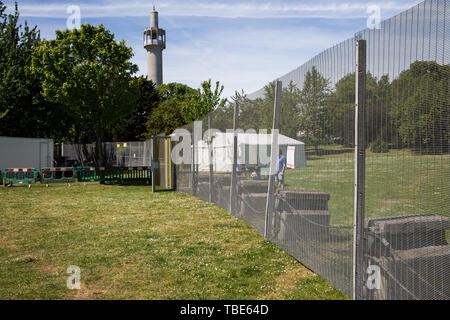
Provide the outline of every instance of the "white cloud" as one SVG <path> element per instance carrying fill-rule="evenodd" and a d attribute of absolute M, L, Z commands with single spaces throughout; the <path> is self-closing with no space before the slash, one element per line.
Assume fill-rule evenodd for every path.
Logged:
<path fill-rule="evenodd" d="M 201 81 L 211 78 L 215 81 L 218 80 L 225 85 L 225 96 L 233 95 L 234 91 L 244 89 L 247 93 L 251 93 L 261 88 L 271 80 L 296 68 L 323 50 L 336 43 L 349 37 L 353 33 L 346 31 L 326 31 L 309 27 L 287 27 L 275 29 L 268 27 L 260 29 L 246 28 L 237 31 L 232 28 L 227 30 L 219 29 L 209 32 L 201 39 L 194 42 L 188 41 L 174 45 L 169 45 L 164 54 L 165 82 L 179 81 L 197 87 Z M 145 58 L 141 58 L 142 64 L 145 68 Z M 296 35 L 293 42 L 292 35 Z"/>
<path fill-rule="evenodd" d="M 366 9 L 369 5 L 374 4 L 381 7 L 383 15 L 389 15 L 393 11 L 404 10 L 420 2 L 416 0 L 392 1 L 314 1 L 310 0 L 301 2 L 277 1 L 270 0 L 264 1 L 231 2 L 215 1 L 173 1 L 158 1 L 157 6 L 159 11 L 165 15 L 176 16 L 199 16 L 233 18 L 305 18 L 317 17 L 337 19 L 354 17 L 367 17 Z M 134 1 L 106 1 L 102 3 L 77 3 L 81 8 L 83 17 L 89 18 L 96 17 L 104 17 L 147 16 L 152 6 L 152 2 L 147 0 L 136 0 Z M 62 18 L 67 16 L 66 9 L 68 5 L 56 2 L 52 3 L 33 3 L 25 2 L 20 5 L 21 15 L 28 17 L 49 17 Z"/>
<path fill-rule="evenodd" d="M 200 82 L 209 78 L 221 81 L 225 86 L 225 96 L 233 95 L 234 91 L 243 89 L 249 94 L 261 88 L 268 82 L 296 68 L 317 54 L 331 46 L 350 37 L 360 29 L 365 28 L 365 23 L 359 27 L 344 20 L 338 27 L 334 23 L 327 26 L 308 20 L 307 27 L 303 20 L 283 20 L 289 17 L 323 17 L 332 19 L 356 17 L 367 17 L 366 8 L 373 3 L 381 6 L 383 16 L 395 14 L 414 5 L 419 1 L 409 0 L 367 2 L 363 1 L 311 0 L 299 1 L 249 0 L 245 2 L 233 1 L 171 0 L 167 1 L 157 1 L 156 5 L 165 24 L 160 26 L 168 30 L 168 42 L 167 49 L 164 53 L 164 81 L 185 83 L 193 87 L 198 87 Z M 97 2 L 78 2 L 81 8 L 82 19 L 116 17 L 121 19 L 99 19 L 109 22 L 108 28 L 126 38 L 128 46 L 132 46 L 136 54 L 133 60 L 139 66 L 141 75 L 147 75 L 146 53 L 142 46 L 140 34 L 146 25 L 121 28 L 115 24 L 118 20 L 126 24 L 128 17 L 148 17 L 153 1 L 138 0 L 129 2 L 115 0 L 101 3 Z M 77 2 L 73 1 L 62 4 L 58 2 L 36 3 L 23 1 L 18 4 L 22 17 L 57 17 L 60 23 L 67 17 L 66 10 L 67 6 Z M 202 19 L 201 16 L 221 18 L 259 18 L 253 20 L 216 19 L 221 23 L 215 26 L 215 19 Z M 45 34 L 50 33 L 52 28 L 47 26 Z M 266 17 L 275 18 L 264 21 L 260 19 Z M 199 18 L 182 18 L 195 16 Z"/>

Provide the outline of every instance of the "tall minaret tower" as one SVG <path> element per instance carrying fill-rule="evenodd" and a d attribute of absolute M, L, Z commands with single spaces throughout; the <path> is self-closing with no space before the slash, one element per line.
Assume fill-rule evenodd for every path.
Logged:
<path fill-rule="evenodd" d="M 160 86 L 163 82 L 163 65 L 162 52 L 166 47 L 166 34 L 165 30 L 159 28 L 158 23 L 158 13 L 153 5 L 153 10 L 150 15 L 150 28 L 144 29 L 144 47 L 147 51 L 148 73 L 148 80 L 152 80 L 156 85 L 156 87 Z"/>

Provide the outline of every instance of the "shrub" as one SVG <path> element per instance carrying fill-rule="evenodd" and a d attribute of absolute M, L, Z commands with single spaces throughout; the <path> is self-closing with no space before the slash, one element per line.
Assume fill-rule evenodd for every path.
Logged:
<path fill-rule="evenodd" d="M 385 153 L 389 152 L 389 148 L 387 143 L 379 137 L 369 145 L 370 151 L 373 153 Z"/>

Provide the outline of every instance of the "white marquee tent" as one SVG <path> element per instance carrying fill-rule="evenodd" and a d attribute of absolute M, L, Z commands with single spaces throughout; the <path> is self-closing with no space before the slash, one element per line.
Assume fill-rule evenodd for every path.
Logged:
<path fill-rule="evenodd" d="M 271 150 L 272 134 L 262 134 L 238 133 L 238 164 L 253 165 L 257 164 L 263 166 L 270 163 L 270 154 Z M 231 172 L 233 160 L 233 133 L 228 132 L 226 133 L 215 133 L 212 144 L 214 172 Z M 278 136 L 279 148 L 287 158 L 288 167 L 293 168 L 306 167 L 305 147 L 304 143 L 280 134 Z M 198 155 L 199 171 L 209 171 L 209 160 L 208 145 L 206 141 L 202 140 L 198 144 Z M 288 153 L 288 146 L 290 151 Z"/>

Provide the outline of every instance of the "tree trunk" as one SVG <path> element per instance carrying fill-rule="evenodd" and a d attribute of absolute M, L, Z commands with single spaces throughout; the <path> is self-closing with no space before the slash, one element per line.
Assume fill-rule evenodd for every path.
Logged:
<path fill-rule="evenodd" d="M 103 129 L 100 124 L 97 128 L 96 131 L 96 146 L 97 160 L 98 166 L 102 167 L 103 165 L 104 167 L 103 148 Z"/>

